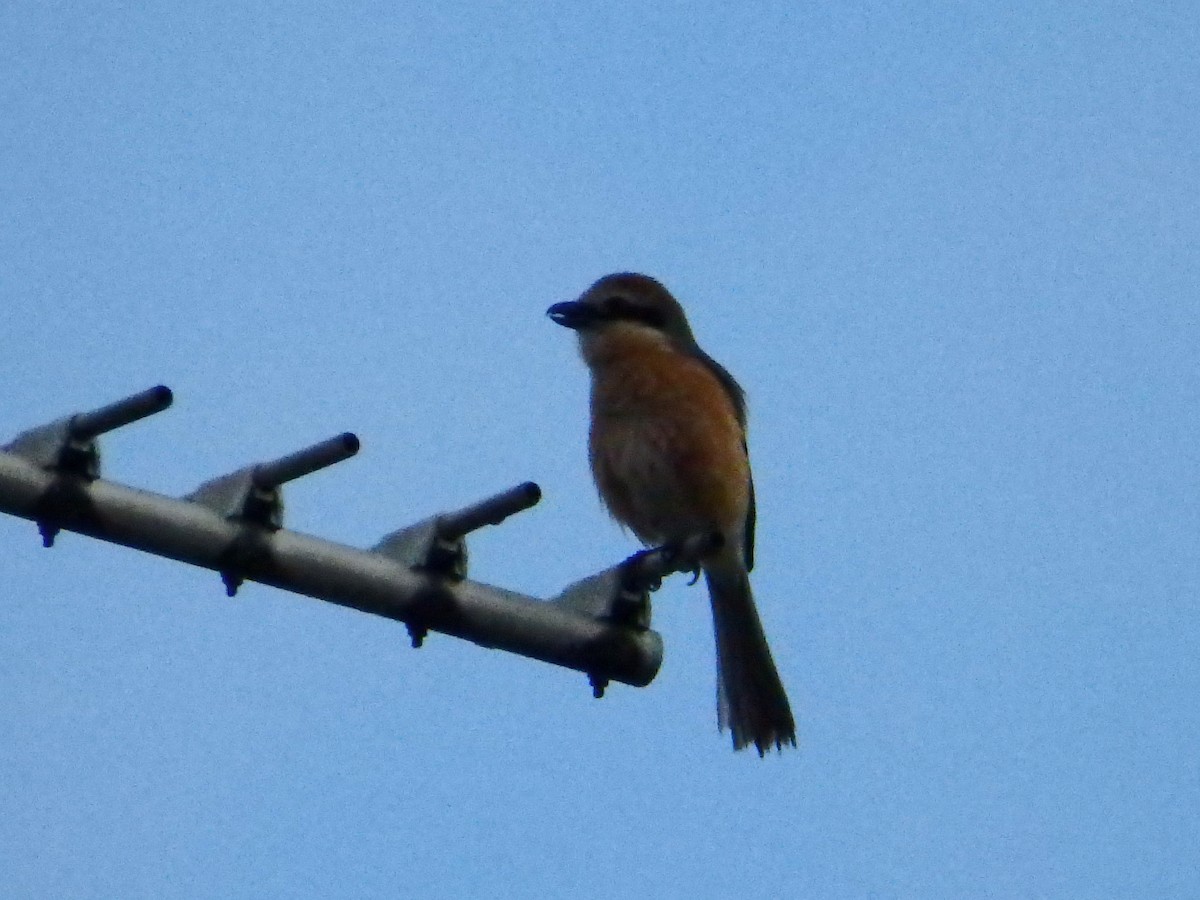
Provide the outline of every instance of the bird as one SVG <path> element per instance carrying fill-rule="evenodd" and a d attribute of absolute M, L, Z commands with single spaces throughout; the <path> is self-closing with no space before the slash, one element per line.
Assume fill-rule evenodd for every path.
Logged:
<path fill-rule="evenodd" d="M 788 697 L 774 662 L 753 597 L 749 576 L 754 564 L 755 500 L 747 446 L 747 410 L 744 392 L 730 373 L 699 347 L 681 305 L 662 283 L 647 275 L 621 271 L 601 277 L 575 300 L 554 303 L 546 312 L 553 322 L 576 331 L 581 355 L 591 375 L 589 461 L 598 492 L 609 513 L 647 546 L 678 547 L 697 534 L 720 534 L 720 548 L 699 562 L 709 592 L 716 644 L 718 730 L 729 729 L 735 751 L 754 745 L 759 755 L 796 745 L 795 724 Z"/>

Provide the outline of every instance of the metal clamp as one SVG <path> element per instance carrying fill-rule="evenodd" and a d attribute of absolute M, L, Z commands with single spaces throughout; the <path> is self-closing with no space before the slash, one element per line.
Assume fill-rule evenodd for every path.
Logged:
<path fill-rule="evenodd" d="M 663 578 L 676 572 L 697 572 L 702 560 L 720 549 L 725 542 L 721 534 L 715 533 L 693 535 L 678 544 L 670 544 L 639 551 L 617 565 L 570 585 L 551 602 L 592 618 L 641 630 L 649 629 L 651 620 L 651 607 L 649 594 L 660 587 Z M 594 697 L 602 697 L 609 681 L 600 673 L 588 673 Z"/>
<path fill-rule="evenodd" d="M 160 385 L 91 411 L 72 415 L 23 432 L 2 449 L 56 474 L 94 481 L 100 477 L 100 453 L 96 439 L 102 434 L 130 424 L 169 407 L 173 400 L 172 392 L 165 386 Z M 37 522 L 44 546 L 51 547 L 60 528 L 56 522 L 62 507 L 71 505 L 63 494 L 74 493 L 67 482 L 60 482 L 44 497 L 43 512 Z"/>
<path fill-rule="evenodd" d="M 535 482 L 526 482 L 453 512 L 440 514 L 386 535 L 372 550 L 400 563 L 408 568 L 459 582 L 467 577 L 468 555 L 466 535 L 486 525 L 497 525 L 512 515 L 529 509 L 541 500 L 541 489 Z M 420 647 L 429 630 L 414 620 L 407 623 L 413 646 Z"/>
<path fill-rule="evenodd" d="M 235 595 L 246 571 L 264 564 L 268 555 L 261 539 L 261 531 L 273 532 L 282 528 L 284 507 L 281 485 L 353 457 L 360 448 L 360 441 L 353 433 L 347 432 L 275 460 L 246 467 L 204 483 L 182 499 L 207 507 L 225 518 L 245 526 L 227 552 L 228 565 L 222 567 L 221 574 L 228 597 Z"/>

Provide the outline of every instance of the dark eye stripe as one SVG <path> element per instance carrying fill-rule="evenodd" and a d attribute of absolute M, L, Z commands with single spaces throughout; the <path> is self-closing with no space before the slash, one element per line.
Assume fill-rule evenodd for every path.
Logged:
<path fill-rule="evenodd" d="M 656 328 L 662 328 L 665 324 L 665 317 L 660 309 L 634 303 L 619 295 L 615 295 L 605 300 L 605 311 L 608 318 L 615 320 L 635 321 Z"/>

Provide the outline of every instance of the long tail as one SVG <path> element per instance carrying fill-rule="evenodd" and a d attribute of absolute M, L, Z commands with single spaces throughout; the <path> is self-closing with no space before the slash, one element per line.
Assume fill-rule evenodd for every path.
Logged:
<path fill-rule="evenodd" d="M 716 641 L 718 677 L 718 723 L 720 730 L 730 727 L 735 751 L 753 743 L 761 757 L 773 747 L 781 751 L 785 744 L 796 745 L 794 720 L 786 693 L 774 663 L 755 605 L 747 572 L 741 562 L 727 558 L 714 561 L 704 569 L 712 606 Z"/>

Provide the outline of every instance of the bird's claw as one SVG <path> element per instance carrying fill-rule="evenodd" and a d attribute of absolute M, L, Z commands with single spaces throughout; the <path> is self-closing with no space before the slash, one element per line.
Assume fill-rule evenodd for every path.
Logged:
<path fill-rule="evenodd" d="M 688 582 L 688 586 L 696 585 L 702 571 L 700 565 L 685 555 L 685 542 L 673 542 L 665 545 L 661 548 L 663 553 L 664 559 L 668 564 L 669 568 L 677 571 L 690 573 L 691 578 Z M 685 567 L 678 567 L 681 562 L 692 562 Z"/>

